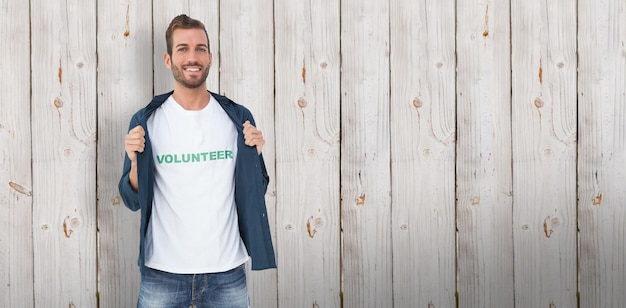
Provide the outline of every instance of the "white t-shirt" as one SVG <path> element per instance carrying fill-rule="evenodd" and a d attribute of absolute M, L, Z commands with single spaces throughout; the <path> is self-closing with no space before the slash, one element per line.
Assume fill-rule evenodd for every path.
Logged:
<path fill-rule="evenodd" d="M 237 130 L 227 114 L 213 97 L 204 109 L 196 111 L 185 110 L 170 96 L 152 115 L 148 120 L 147 125 L 152 146 L 155 165 L 155 175 L 153 208 L 146 235 L 146 266 L 167 272 L 183 274 L 221 272 L 235 268 L 248 260 L 248 254 L 239 233 L 237 213 L 234 198 L 234 173 L 237 150 Z"/>

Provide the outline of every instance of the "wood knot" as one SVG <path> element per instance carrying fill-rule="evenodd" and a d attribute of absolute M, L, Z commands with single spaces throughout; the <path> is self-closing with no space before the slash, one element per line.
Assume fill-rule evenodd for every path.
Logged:
<path fill-rule="evenodd" d="M 421 108 L 423 105 L 423 101 L 417 97 L 413 99 L 412 103 L 415 108 Z"/>
<path fill-rule="evenodd" d="M 298 106 L 301 108 L 303 108 L 307 107 L 307 101 L 303 98 L 299 98 L 297 102 Z"/>
<path fill-rule="evenodd" d="M 28 196 L 32 196 L 32 191 L 19 184 L 13 182 L 9 182 L 9 186 L 15 191 L 21 194 Z"/>
<path fill-rule="evenodd" d="M 66 238 L 70 238 L 71 234 L 74 232 L 74 228 L 76 228 L 79 226 L 79 222 L 78 218 L 74 217 L 72 218 L 68 216 L 64 219 L 63 226 L 63 230 Z"/>
<path fill-rule="evenodd" d="M 553 155 L 553 150 L 551 148 L 548 148 L 544 149 L 544 155 L 547 157 L 552 157 Z"/>
<path fill-rule="evenodd" d="M 546 238 L 550 238 L 554 231 L 554 228 L 559 227 L 560 223 L 559 219 L 555 217 L 551 219 L 549 215 L 544 221 L 543 227 Z"/>
<path fill-rule="evenodd" d="M 471 199 L 471 205 L 474 206 L 478 206 L 480 203 L 480 197 L 478 196 L 476 196 Z"/>
<path fill-rule="evenodd" d="M 58 97 L 53 101 L 53 105 L 58 109 L 58 108 L 62 108 L 64 104 L 63 99 L 62 101 L 60 97 Z"/>
<path fill-rule="evenodd" d="M 357 197 L 357 198 L 355 202 L 357 206 L 361 206 L 365 204 L 366 196 L 364 193 Z"/>
<path fill-rule="evenodd" d="M 602 194 L 600 193 L 593 199 L 592 204 L 595 206 L 600 206 L 602 201 Z"/>
<path fill-rule="evenodd" d="M 315 234 L 317 233 L 317 229 L 321 227 L 322 225 L 322 219 L 318 217 L 319 218 L 314 218 L 312 215 L 307 221 L 307 231 L 308 233 L 310 238 L 314 238 Z"/>
<path fill-rule="evenodd" d="M 537 97 L 534 101 L 534 105 L 538 108 L 542 108 L 544 105 L 544 101 L 539 97 Z"/>

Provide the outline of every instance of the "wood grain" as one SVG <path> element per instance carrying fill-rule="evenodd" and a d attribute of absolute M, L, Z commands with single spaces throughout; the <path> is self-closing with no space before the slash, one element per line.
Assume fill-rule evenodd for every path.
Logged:
<path fill-rule="evenodd" d="M 622 1 L 591 1 L 579 0 L 578 5 L 578 43 L 579 53 L 578 96 L 578 121 L 579 125 L 578 168 L 579 201 L 578 214 L 579 238 L 579 279 L 580 307 L 616 307 L 626 302 L 626 261 L 625 228 L 626 206 L 626 122 L 626 3 Z"/>
<path fill-rule="evenodd" d="M 457 128 L 458 132 L 457 151 L 457 218 L 458 238 L 457 242 L 458 298 L 459 307 L 514 307 L 514 294 L 512 210 L 513 210 L 511 157 L 511 91 L 510 8 L 509 3 L 500 1 L 482 1 L 466 0 L 457 2 L 457 31 L 456 35 L 458 62 L 457 89 Z"/>
<path fill-rule="evenodd" d="M 341 189 L 342 265 L 343 307 L 391 307 L 393 303 L 392 272 L 391 213 L 390 139 L 389 108 L 390 85 L 389 74 L 389 1 L 364 1 L 347 0 L 341 2 L 341 41 L 342 63 L 341 87 Z"/>
<path fill-rule="evenodd" d="M 96 1 L 63 0 L 45 1 L 37 0 L 31 2 L 32 44 L 32 118 L 33 220 L 34 271 L 34 302 L 36 307 L 95 307 L 97 291 L 96 264 L 96 101 Z"/>
<path fill-rule="evenodd" d="M 151 6 L 133 0 L 125 1 L 120 3 L 102 0 L 98 2 L 98 80 L 98 153 L 97 157 L 98 207 L 98 286 L 100 307 L 131 307 L 136 305 L 139 290 L 140 276 L 137 260 L 139 249 L 139 233 L 140 217 L 139 212 L 132 212 L 125 207 L 118 192 L 118 184 L 121 174 L 124 155 L 124 137 L 127 132 L 130 119 L 133 113 L 148 104 L 152 96 L 153 87 L 152 64 L 152 17 L 144 12 L 151 10 Z"/>
<path fill-rule="evenodd" d="M 339 0 L 316 1 L 299 1 L 284 0 L 275 2 L 276 47 L 275 51 L 276 87 L 276 148 L 277 230 L 279 307 L 340 307 L 340 275 L 339 184 L 340 116 L 339 71 L 340 67 L 339 40 Z"/>
<path fill-rule="evenodd" d="M 454 230 L 455 214 L 455 51 L 454 34 L 455 30 L 454 1 L 392 1 L 391 6 L 391 117 L 389 121 L 391 129 L 391 155 L 393 263 L 393 302 L 395 307 L 453 307 L 455 303 L 455 234 Z"/>
<path fill-rule="evenodd" d="M 0 307 L 33 307 L 33 260 L 32 215 L 33 202 L 32 193 L 30 99 L 31 83 L 30 68 L 30 25 L 21 21 L 30 19 L 29 2 L 2 0 L 0 6 L 3 11 L 0 21 L 0 39 L 3 43 L 0 53 L 0 70 L 5 76 L 0 83 L 0 90 L 3 94 L 0 98 L 0 211 L 0 272 Z"/>
<path fill-rule="evenodd" d="M 513 220 L 515 295 L 516 306 L 527 307 L 572 307 L 576 306 L 576 157 L 576 35 L 572 29 L 576 28 L 576 4 L 571 1 L 522 1 L 516 0 L 511 2 L 512 80 L 512 139 L 513 173 Z"/>

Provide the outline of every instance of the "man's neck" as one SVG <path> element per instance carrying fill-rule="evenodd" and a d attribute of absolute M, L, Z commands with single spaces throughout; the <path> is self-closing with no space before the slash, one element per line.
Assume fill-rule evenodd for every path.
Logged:
<path fill-rule="evenodd" d="M 210 94 L 206 89 L 206 85 L 203 85 L 197 88 L 192 89 L 181 86 L 175 86 L 174 91 L 172 95 L 175 101 L 179 104 L 186 110 L 200 110 L 207 106 L 209 102 L 210 98 Z"/>

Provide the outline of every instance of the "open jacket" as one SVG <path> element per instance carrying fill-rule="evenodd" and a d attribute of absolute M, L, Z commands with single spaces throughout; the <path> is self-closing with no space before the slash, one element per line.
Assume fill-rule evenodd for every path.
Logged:
<path fill-rule="evenodd" d="M 274 252 L 270 232 L 264 195 L 267 189 L 269 178 L 262 155 L 258 155 L 257 148 L 244 145 L 243 124 L 246 120 L 255 125 L 252 115 L 248 109 L 235 103 L 226 97 L 217 94 L 211 93 L 233 122 L 238 132 L 237 149 L 237 155 L 235 165 L 235 200 L 238 217 L 240 235 L 252 260 L 252 270 L 260 270 L 276 267 Z M 154 192 L 154 162 L 147 122 L 148 119 L 156 109 L 160 107 L 173 92 L 155 96 L 147 106 L 134 114 L 130 122 L 129 131 L 138 125 L 142 126 L 145 132 L 145 147 L 143 153 L 137 153 L 138 191 L 134 191 L 130 185 L 129 176 L 131 165 L 129 157 L 125 155 L 122 176 L 118 186 L 121 197 L 127 207 L 133 211 L 141 210 L 140 241 L 140 248 L 138 262 L 139 268 L 143 271 L 145 259 L 144 254 L 146 244 L 145 239 L 148 223 L 151 217 Z"/>

